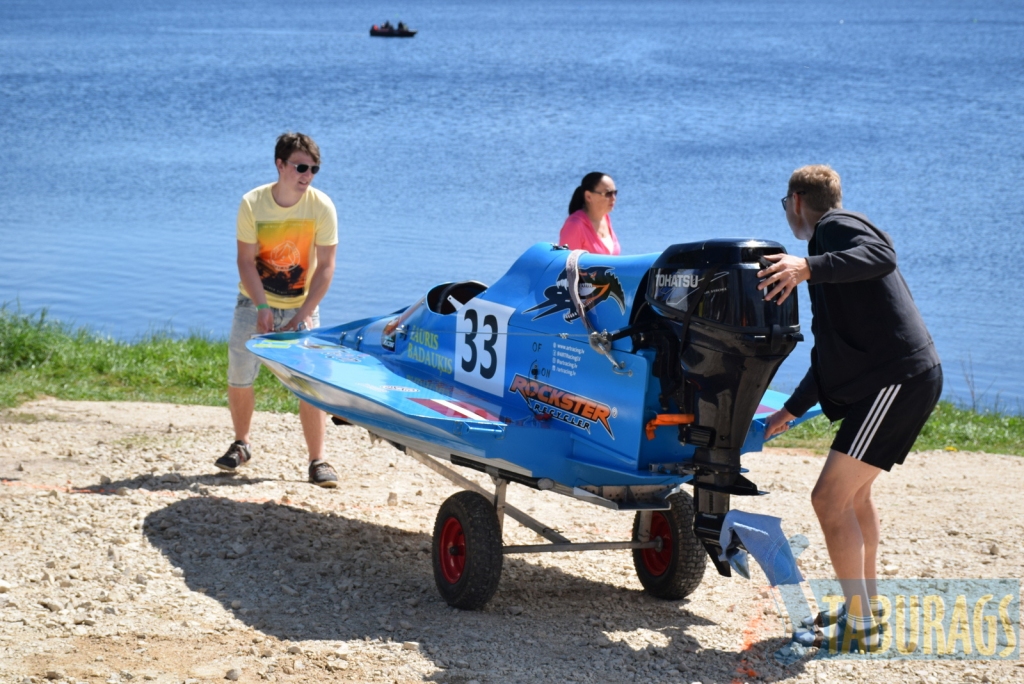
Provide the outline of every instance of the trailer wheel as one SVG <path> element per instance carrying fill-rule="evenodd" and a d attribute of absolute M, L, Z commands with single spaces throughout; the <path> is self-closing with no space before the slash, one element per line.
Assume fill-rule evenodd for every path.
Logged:
<path fill-rule="evenodd" d="M 448 498 L 440 508 L 434 525 L 432 554 L 435 583 L 441 595 L 449 605 L 465 610 L 478 610 L 491 599 L 498 587 L 503 563 L 502 536 L 492 501 L 475 492 L 461 491 Z"/>
<path fill-rule="evenodd" d="M 706 552 L 693 531 L 694 510 L 692 497 L 687 492 L 679 492 L 669 497 L 670 511 L 653 511 L 650 535 L 651 540 L 661 537 L 663 549 L 637 549 L 633 551 L 634 564 L 639 580 L 647 592 L 659 598 L 669 600 L 679 600 L 693 592 L 700 585 L 706 565 Z M 638 541 L 641 516 L 639 511 L 635 517 L 633 529 L 633 540 Z"/>

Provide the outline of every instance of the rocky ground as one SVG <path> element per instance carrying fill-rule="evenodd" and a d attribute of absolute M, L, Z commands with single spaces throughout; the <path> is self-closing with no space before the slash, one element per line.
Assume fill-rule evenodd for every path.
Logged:
<path fill-rule="evenodd" d="M 808 658 L 782 668 L 770 656 L 787 641 L 775 601 L 758 569 L 751 580 L 719 577 L 710 566 L 700 587 L 688 600 L 664 603 L 641 592 L 628 551 L 507 556 L 499 592 L 483 611 L 467 613 L 448 608 L 435 591 L 429 555 L 430 537 L 437 508 L 456 488 L 436 474 L 356 427 L 329 428 L 329 453 L 344 482 L 333 492 L 306 484 L 301 430 L 294 415 L 259 414 L 255 420 L 255 460 L 237 477 L 218 475 L 211 463 L 231 442 L 227 409 L 153 404 L 40 401 L 0 415 L 0 682 L 250 681 L 623 682 L 832 682 L 1007 682 L 1024 680 L 1024 669 L 1018 661 L 887 660 L 876 662 Z M 1022 572 L 1024 462 L 1020 458 L 969 453 L 921 452 L 875 485 L 883 520 L 882 567 L 893 577 L 1021 578 Z M 752 479 L 772 495 L 742 502 L 742 509 L 782 516 L 787 534 L 804 533 L 812 543 L 799 561 L 808 578 L 828 578 L 830 565 L 807 499 L 822 458 L 807 454 L 771 450 L 745 458 Z M 516 485 L 509 488 L 509 501 L 578 541 L 627 539 L 632 517 Z M 540 543 L 537 536 L 509 519 L 505 543 Z"/>

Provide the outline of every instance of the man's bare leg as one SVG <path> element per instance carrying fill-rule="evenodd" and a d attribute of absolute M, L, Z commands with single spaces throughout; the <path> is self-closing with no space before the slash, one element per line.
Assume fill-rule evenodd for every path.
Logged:
<path fill-rule="evenodd" d="M 824 535 L 831 562 L 845 594 L 849 614 L 863 618 L 870 616 L 870 605 L 865 580 L 865 539 L 854 505 L 856 494 L 864 487 L 868 488 L 882 470 L 864 463 L 838 451 L 831 450 L 812 493 L 812 502 Z M 877 531 L 874 542 L 877 549 Z"/>
<path fill-rule="evenodd" d="M 880 536 L 880 525 L 877 511 L 871 497 L 871 481 L 856 492 L 854 499 L 854 508 L 863 539 L 864 551 L 864 576 L 866 589 L 869 597 L 877 596 L 877 555 Z"/>
<path fill-rule="evenodd" d="M 255 405 L 254 391 L 252 387 L 238 388 L 228 386 L 228 402 L 236 440 L 250 444 L 250 428 Z"/>
<path fill-rule="evenodd" d="M 309 403 L 299 400 L 299 415 L 308 449 L 310 462 L 322 459 L 326 432 L 326 414 L 322 411 Z"/>

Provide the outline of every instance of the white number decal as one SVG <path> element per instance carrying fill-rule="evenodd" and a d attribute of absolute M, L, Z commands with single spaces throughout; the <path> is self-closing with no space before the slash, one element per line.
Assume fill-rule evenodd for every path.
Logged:
<path fill-rule="evenodd" d="M 490 302 L 473 300 L 457 312 L 455 377 L 456 381 L 498 396 L 503 394 L 504 389 L 507 331 L 508 320 L 515 309 Z"/>

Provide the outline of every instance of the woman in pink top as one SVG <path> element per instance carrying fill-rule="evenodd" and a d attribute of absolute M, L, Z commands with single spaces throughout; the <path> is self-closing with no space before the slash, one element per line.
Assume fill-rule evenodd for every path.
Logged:
<path fill-rule="evenodd" d="M 559 243 L 568 246 L 572 249 L 581 249 L 597 254 L 619 255 L 621 250 L 609 215 L 616 202 L 617 190 L 613 180 L 608 176 L 599 172 L 591 172 L 586 175 L 574 192 L 569 205 L 569 215 L 560 232 Z"/>

